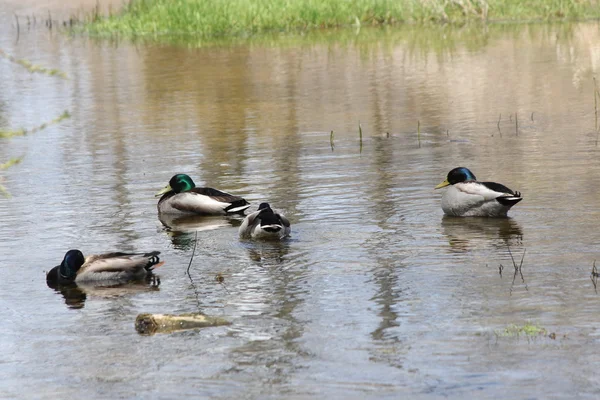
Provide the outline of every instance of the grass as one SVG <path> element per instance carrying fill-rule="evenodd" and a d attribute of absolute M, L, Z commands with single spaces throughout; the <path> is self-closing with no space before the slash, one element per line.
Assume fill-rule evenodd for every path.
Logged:
<path fill-rule="evenodd" d="M 34 64 L 27 60 L 23 59 L 19 59 L 7 53 L 0 49 L 0 56 L 5 58 L 12 62 L 20 65 L 24 68 L 31 73 L 39 73 L 48 75 L 53 76 L 57 76 L 66 79 L 67 77 L 65 73 L 57 69 L 53 69 L 47 68 Z"/>
<path fill-rule="evenodd" d="M 523 325 L 515 325 L 511 324 L 504 329 L 495 331 L 495 334 L 500 337 L 518 337 L 522 336 L 529 337 L 545 336 L 548 334 L 546 329 L 540 326 L 528 322 Z"/>
<path fill-rule="evenodd" d="M 22 158 L 23 157 L 18 157 L 20 158 L 13 158 L 8 161 L 4 163 L 0 164 L 0 170 L 3 170 L 21 162 Z M 10 194 L 2 184 L 0 184 L 0 194 L 6 197 L 10 197 Z M 0 177 L 0 181 L 1 179 L 3 177 Z"/>
<path fill-rule="evenodd" d="M 492 21 L 573 20 L 600 18 L 600 0 L 535 0 L 531 1 L 511 0 L 129 0 L 118 14 L 101 17 L 95 11 L 84 28 L 89 33 L 95 35 L 123 35 L 128 37 L 160 35 L 188 35 L 204 38 L 247 36 L 267 32 L 290 32 L 339 27 L 379 26 L 403 23 L 462 23 L 474 20 Z"/>
<path fill-rule="evenodd" d="M 38 126 L 28 130 L 24 128 L 21 128 L 17 130 L 9 130 L 0 128 L 0 138 L 9 138 L 17 136 L 23 136 L 27 134 L 34 133 L 42 130 L 46 128 L 51 125 L 58 123 L 65 119 L 70 118 L 70 113 L 65 110 L 62 114 L 48 122 L 46 122 Z"/>
<path fill-rule="evenodd" d="M 70 117 L 70 113 L 68 111 L 64 111 L 62 114 L 50 121 L 42 124 L 29 130 L 23 128 L 16 130 L 12 130 L 0 129 L 0 139 L 6 138 L 10 138 L 16 136 L 21 136 L 25 135 L 29 133 L 34 133 L 44 129 L 50 125 L 58 123 L 63 120 Z M 13 158 L 8 161 L 4 163 L 0 164 L 0 171 L 8 168 L 22 161 L 23 156 L 18 158 Z M 0 183 L 0 194 L 6 197 L 10 197 L 10 194 L 4 186 Z M 2 178 L 0 175 L 0 181 Z"/>

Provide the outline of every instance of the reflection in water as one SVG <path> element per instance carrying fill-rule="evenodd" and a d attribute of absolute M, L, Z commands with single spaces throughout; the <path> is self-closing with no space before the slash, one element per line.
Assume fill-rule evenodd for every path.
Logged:
<path fill-rule="evenodd" d="M 518 222 L 511 218 L 487 218 L 469 217 L 467 218 L 444 216 L 441 223 L 443 233 L 446 237 L 450 246 L 449 252 L 462 252 L 471 251 L 477 248 L 492 245 L 505 250 L 507 245 L 514 246 L 522 244 L 523 238 L 523 232 Z"/>
<path fill-rule="evenodd" d="M 511 260 L 507 265 L 499 264 L 499 274 L 502 279 L 504 270 L 505 269 L 512 270 L 513 272 L 512 280 L 509 292 L 512 295 L 516 280 L 517 280 L 517 276 L 520 276 L 521 283 L 523 284 L 526 291 L 528 291 L 528 288 L 522 269 L 524 262 L 526 253 L 526 249 L 523 249 L 523 254 L 519 257 L 518 255 L 514 255 L 508 243 L 506 247 Z"/>
<path fill-rule="evenodd" d="M 176 215 L 170 214 L 163 214 L 159 213 L 158 217 L 175 248 L 182 250 L 188 250 L 194 247 L 195 240 L 197 232 L 218 229 L 224 227 L 235 227 L 241 225 L 241 219 L 235 217 L 229 216 Z"/>
<path fill-rule="evenodd" d="M 253 261 L 258 265 L 265 267 L 277 267 L 281 266 L 290 250 L 290 245 L 289 240 L 279 240 L 277 241 L 244 241 L 249 257 Z"/>
<path fill-rule="evenodd" d="M 302 345 L 301 339 L 306 326 L 297 318 L 297 314 L 303 307 L 307 290 L 303 283 L 305 278 L 302 270 L 293 267 L 306 261 L 303 256 L 289 257 L 293 241 L 286 240 L 274 242 L 241 241 L 252 263 L 239 275 L 243 277 L 236 288 L 230 286 L 231 292 L 236 292 L 241 307 L 249 311 L 260 310 L 260 314 L 269 316 L 270 324 L 257 326 L 248 330 L 246 324 L 252 322 L 242 320 L 237 327 L 239 331 L 234 335 L 248 338 L 241 345 L 233 348 L 230 354 L 231 361 L 235 363 L 235 367 L 228 371 L 228 375 L 237 375 L 239 379 L 258 379 L 261 385 L 286 384 L 291 382 L 306 352 Z"/>
<path fill-rule="evenodd" d="M 47 282 L 48 287 L 61 294 L 64 298 L 66 304 L 69 308 L 76 309 L 83 308 L 86 300 L 88 296 L 100 298 L 111 298 L 131 295 L 143 292 L 155 291 L 159 291 L 160 279 L 158 275 L 154 275 L 146 277 L 144 282 L 130 282 L 126 284 L 102 285 L 96 285 L 89 283 L 54 284 Z"/>

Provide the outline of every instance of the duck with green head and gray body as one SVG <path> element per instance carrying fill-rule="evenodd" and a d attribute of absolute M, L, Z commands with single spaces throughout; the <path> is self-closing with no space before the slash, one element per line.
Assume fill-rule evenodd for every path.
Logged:
<path fill-rule="evenodd" d="M 283 215 L 272 210 L 268 203 L 260 203 L 258 210 L 246 216 L 239 229 L 239 236 L 243 238 L 268 239 L 281 239 L 288 236 L 291 231 L 290 221 Z"/>
<path fill-rule="evenodd" d="M 501 184 L 493 182 L 479 182 L 471 171 L 464 167 L 459 167 L 451 170 L 447 175 L 447 179 L 434 188 L 437 189 L 450 186 L 442 196 L 442 209 L 446 215 L 465 217 L 469 216 L 482 217 L 506 217 L 509 209 L 523 199 L 520 192 L 516 192 Z"/>
<path fill-rule="evenodd" d="M 47 283 L 56 285 L 59 284 L 82 283 L 125 283 L 131 281 L 140 280 L 152 275 L 152 270 L 157 267 L 163 264 L 160 260 L 158 256 L 161 252 L 157 251 L 146 253 L 123 253 L 119 252 L 97 255 L 91 255 L 86 258 L 80 250 L 69 250 L 65 255 L 63 260 L 60 265 L 56 266 L 47 273 Z"/>
<path fill-rule="evenodd" d="M 237 196 L 211 188 L 206 187 L 202 188 L 197 187 L 191 178 L 185 174 L 177 174 L 171 178 L 168 185 L 156 194 L 157 197 L 162 195 L 157 205 L 159 213 L 179 214 L 214 215 L 221 215 L 242 214 L 250 205 L 246 200 L 241 197 Z"/>

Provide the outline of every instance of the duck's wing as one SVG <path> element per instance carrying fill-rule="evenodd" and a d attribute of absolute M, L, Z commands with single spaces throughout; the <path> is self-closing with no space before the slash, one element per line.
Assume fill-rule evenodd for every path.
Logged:
<path fill-rule="evenodd" d="M 474 188 L 477 193 L 483 196 L 486 201 L 496 200 L 499 203 L 507 207 L 511 207 L 521 201 L 522 197 L 520 192 L 515 192 L 509 188 L 501 184 L 494 182 L 475 182 L 479 186 Z"/>
<path fill-rule="evenodd" d="M 489 189 L 493 191 L 505 194 L 515 195 L 515 192 L 509 188 L 499 183 L 493 182 L 477 182 Z"/>
<path fill-rule="evenodd" d="M 158 251 L 146 253 L 127 253 L 117 252 L 98 255 L 92 255 L 88 256 L 78 275 L 91 273 L 112 272 L 119 272 L 134 271 L 144 269 L 150 271 L 157 266 L 162 265 L 158 256 L 161 253 Z"/>
<path fill-rule="evenodd" d="M 290 224 L 289 220 L 283 215 L 278 213 L 276 214 L 279 219 L 284 227 L 287 228 L 291 227 L 290 226 Z"/>
<path fill-rule="evenodd" d="M 258 210 L 246 216 L 240 226 L 239 231 L 239 236 L 243 237 L 250 236 L 252 232 L 252 229 L 258 221 L 257 217 L 259 216 L 262 210 Z"/>
<path fill-rule="evenodd" d="M 282 224 L 284 228 L 284 235 L 286 236 L 290 234 L 291 232 L 291 228 L 289 220 L 283 215 L 281 214 L 277 214 L 278 217 Z"/>
<path fill-rule="evenodd" d="M 171 206 L 181 211 L 192 212 L 200 214 L 205 213 L 211 214 L 222 213 L 240 213 L 247 209 L 250 205 L 246 200 L 241 197 L 237 196 L 211 188 L 194 188 L 192 190 L 178 194 L 171 198 Z"/>
<path fill-rule="evenodd" d="M 461 192 L 465 194 L 476 196 L 480 196 L 482 201 L 488 201 L 495 200 L 497 197 L 502 196 L 511 195 L 512 191 L 501 184 L 496 184 L 492 183 L 489 187 L 490 182 L 483 182 L 469 181 L 471 182 L 458 183 L 453 186 Z M 508 189 L 510 193 L 504 191 Z"/>
<path fill-rule="evenodd" d="M 497 192 L 501 192 L 501 194 L 495 198 L 501 204 L 507 206 L 512 206 L 519 202 L 523 199 L 521 193 L 517 191 L 514 191 L 507 187 L 501 184 L 493 182 L 482 182 L 486 187 Z"/>

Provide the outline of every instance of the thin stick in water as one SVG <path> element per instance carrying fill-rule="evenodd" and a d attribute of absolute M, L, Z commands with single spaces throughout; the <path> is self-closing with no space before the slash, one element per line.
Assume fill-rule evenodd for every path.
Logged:
<path fill-rule="evenodd" d="M 515 122 L 516 136 L 518 136 L 518 113 L 515 113 Z"/>
<path fill-rule="evenodd" d="M 420 134 L 420 120 L 418 120 L 417 132 L 418 134 L 418 145 L 419 149 L 421 147 Z"/>
<path fill-rule="evenodd" d="M 18 15 L 15 12 L 14 16 L 16 21 L 17 35 L 16 41 L 18 42 L 19 41 L 20 33 L 20 28 Z"/>
<path fill-rule="evenodd" d="M 195 234 L 194 245 L 192 253 L 189 264 L 187 268 L 187 274 L 189 275 L 190 268 L 194 257 L 197 244 L 197 231 L 195 231 Z"/>
<path fill-rule="evenodd" d="M 596 79 L 597 78 L 593 77 L 594 85 L 594 99 L 595 119 L 595 129 L 598 133 L 598 112 L 597 101 L 598 93 Z M 596 145 L 598 144 L 598 140 L 597 139 Z"/>
<path fill-rule="evenodd" d="M 330 135 L 330 142 L 331 150 L 334 151 L 334 132 L 335 131 L 331 130 Z"/>
<path fill-rule="evenodd" d="M 358 127 L 359 131 L 360 149 L 360 153 L 362 153 L 363 143 L 363 138 L 362 129 L 360 121 L 359 122 Z"/>
<path fill-rule="evenodd" d="M 501 118 L 502 114 L 500 112 L 499 117 L 497 124 L 497 128 L 501 137 L 502 137 L 502 133 L 500 127 Z"/>

